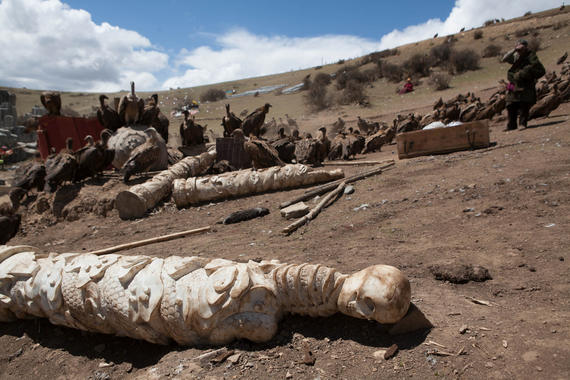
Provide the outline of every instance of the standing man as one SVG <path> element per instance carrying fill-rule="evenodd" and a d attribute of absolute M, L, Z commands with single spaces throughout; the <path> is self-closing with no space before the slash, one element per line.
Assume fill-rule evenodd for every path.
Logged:
<path fill-rule="evenodd" d="M 512 65 L 507 74 L 508 78 L 507 94 L 506 98 L 508 115 L 508 123 L 505 131 L 517 129 L 517 117 L 520 113 L 519 124 L 526 129 L 530 109 L 532 105 L 536 103 L 536 94 L 535 85 L 537 80 L 545 74 L 545 68 L 539 60 L 535 52 L 528 48 L 528 42 L 521 38 L 513 50 L 509 51 L 502 59 L 503 62 L 511 63 Z"/>

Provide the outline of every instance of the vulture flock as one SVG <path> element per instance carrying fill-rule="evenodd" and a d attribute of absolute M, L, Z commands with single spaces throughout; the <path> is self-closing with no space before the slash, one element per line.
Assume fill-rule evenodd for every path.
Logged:
<path fill-rule="evenodd" d="M 345 122 L 340 118 L 332 125 L 331 129 L 335 135 L 331 141 L 327 133 L 327 128 L 321 127 L 313 137 L 310 133 L 299 134 L 297 122 L 286 114 L 287 124 L 280 117 L 278 123 L 274 118 L 266 124 L 265 119 L 271 105 L 265 104 L 246 116 L 243 121 L 230 110 L 230 105 L 226 104 L 226 115 L 221 119 L 225 137 L 231 137 L 244 147 L 251 160 L 254 169 L 278 166 L 293 162 L 317 166 L 321 165 L 324 160 L 352 159 L 356 154 L 379 150 L 383 145 L 391 142 L 395 135 L 395 129 L 377 122 L 369 122 L 359 117 L 358 125 L 359 129 L 345 128 Z M 190 128 L 186 119 L 181 128 L 181 136 L 183 140 L 188 139 Z"/>

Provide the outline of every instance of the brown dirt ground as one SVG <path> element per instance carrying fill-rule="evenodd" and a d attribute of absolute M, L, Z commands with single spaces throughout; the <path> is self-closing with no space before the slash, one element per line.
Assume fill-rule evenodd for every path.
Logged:
<path fill-rule="evenodd" d="M 341 316 L 316 319 L 289 315 L 281 322 L 278 335 L 265 345 L 239 341 L 227 347 L 243 354 L 237 364 L 200 365 L 191 359 L 212 349 L 154 345 L 129 339 L 89 333 L 53 326 L 43 319 L 0 324 L 0 371 L 2 379 L 107 378 L 290 378 L 294 379 L 443 377 L 456 378 L 539 378 L 566 379 L 570 377 L 569 295 L 570 197 L 570 104 L 566 103 L 546 119 L 533 120 L 528 129 L 502 133 L 503 123 L 492 123 L 491 139 L 497 146 L 485 149 L 397 161 L 394 168 L 378 176 L 355 183 L 356 193 L 342 198 L 320 214 L 317 219 L 290 236 L 282 236 L 278 231 L 289 223 L 280 217 L 277 204 L 305 191 L 297 190 L 271 193 L 179 210 L 167 202 L 144 218 L 133 221 L 120 221 L 116 210 L 108 211 L 105 218 L 79 201 L 78 218 L 35 216 L 31 210 L 25 215 L 23 229 L 9 244 L 30 244 L 49 252 L 87 251 L 213 223 L 235 210 L 261 205 L 270 208 L 272 214 L 260 219 L 216 228 L 216 232 L 125 251 L 129 255 L 195 255 L 211 258 L 219 257 L 241 261 L 263 258 L 295 263 L 309 262 L 326 264 L 349 274 L 372 264 L 391 264 L 402 270 L 411 280 L 413 301 L 435 326 L 432 330 L 393 337 L 380 324 Z M 486 266 L 493 280 L 458 285 L 435 280 L 428 267 L 452 262 Z M 120 189 L 111 179 L 106 184 L 90 183 L 81 188 L 81 199 L 101 199 L 101 189 Z M 393 359 L 376 359 L 374 353 L 395 343 L 401 348 Z M 396 145 L 391 145 L 365 159 L 397 158 Z M 307 344 L 317 360 L 313 366 L 300 364 Z M 346 175 L 362 171 L 363 167 L 344 167 Z M 491 306 L 475 304 L 466 297 L 489 301 Z M 454 354 L 450 356 L 432 355 L 434 349 Z M 461 335 L 459 331 L 464 324 L 468 329 Z M 368 208 L 353 211 L 364 203 Z M 111 197 L 112 191 L 105 191 L 104 197 Z"/>

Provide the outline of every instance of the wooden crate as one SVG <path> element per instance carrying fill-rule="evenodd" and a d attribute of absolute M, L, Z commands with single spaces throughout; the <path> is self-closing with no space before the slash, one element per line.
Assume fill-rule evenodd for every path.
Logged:
<path fill-rule="evenodd" d="M 490 143 L 488 120 L 482 120 L 449 127 L 414 131 L 398 134 L 396 138 L 398 150 L 398 155 L 399 159 L 410 158 L 425 155 L 449 153 L 456 151 L 479 148 L 488 147 Z"/>

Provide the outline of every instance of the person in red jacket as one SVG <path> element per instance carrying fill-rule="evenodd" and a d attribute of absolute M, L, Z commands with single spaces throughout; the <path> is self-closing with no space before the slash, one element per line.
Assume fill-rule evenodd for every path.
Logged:
<path fill-rule="evenodd" d="M 399 92 L 399 94 L 403 94 L 414 91 L 413 82 L 412 84 L 411 78 L 407 78 L 407 80 L 403 87 Z"/>

